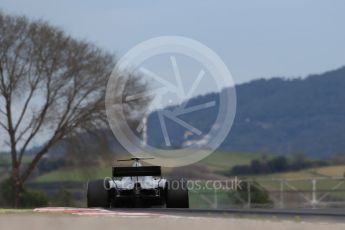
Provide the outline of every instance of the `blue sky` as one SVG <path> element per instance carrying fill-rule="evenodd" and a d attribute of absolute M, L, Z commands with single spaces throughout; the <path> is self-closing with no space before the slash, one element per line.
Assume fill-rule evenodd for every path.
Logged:
<path fill-rule="evenodd" d="M 322 72 L 340 67 L 345 65 L 345 1 L 341 0 L 264 0 L 258 1 L 240 0 L 236 1 L 226 0 L 211 1 L 189 0 L 160 1 L 156 0 L 136 1 L 128 0 L 124 1 L 102 0 L 95 1 L 89 0 L 58 0 L 54 1 L 40 0 L 1 0 L 0 7 L 4 13 L 23 14 L 33 18 L 41 18 L 63 29 L 75 37 L 89 40 L 119 56 L 138 43 L 150 38 L 163 35 L 178 35 L 193 38 L 203 43 L 215 51 L 224 61 L 233 74 L 236 83 L 246 82 L 255 78 L 281 76 L 290 77 L 303 77 L 309 74 Z"/>

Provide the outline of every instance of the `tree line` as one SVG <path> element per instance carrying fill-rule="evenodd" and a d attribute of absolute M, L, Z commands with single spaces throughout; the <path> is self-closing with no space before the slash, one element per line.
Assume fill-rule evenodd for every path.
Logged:
<path fill-rule="evenodd" d="M 232 176 L 249 175 L 266 174 L 286 172 L 291 171 L 296 171 L 316 167 L 326 166 L 332 163 L 328 160 L 312 160 L 308 159 L 302 155 L 298 155 L 293 157 L 293 159 L 289 159 L 285 156 L 278 156 L 271 159 L 253 159 L 249 165 L 239 165 L 235 166 L 228 171 L 225 175 Z"/>

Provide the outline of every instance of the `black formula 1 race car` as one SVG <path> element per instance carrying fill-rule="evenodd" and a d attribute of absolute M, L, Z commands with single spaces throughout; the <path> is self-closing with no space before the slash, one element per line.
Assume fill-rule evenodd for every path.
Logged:
<path fill-rule="evenodd" d="M 87 183 L 87 206 L 90 207 L 114 208 L 125 207 L 123 208 L 138 207 L 156 207 L 179 208 L 189 208 L 189 202 L 187 184 L 185 180 L 168 180 L 161 177 L 161 166 L 143 166 L 139 161 L 148 158 L 132 158 L 118 161 L 134 161 L 132 167 L 112 167 L 112 177 L 99 180 L 92 180 Z"/>

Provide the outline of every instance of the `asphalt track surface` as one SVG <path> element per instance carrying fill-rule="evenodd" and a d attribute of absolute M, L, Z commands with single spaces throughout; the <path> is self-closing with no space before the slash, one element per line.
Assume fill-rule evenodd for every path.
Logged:
<path fill-rule="evenodd" d="M 36 208 L 34 212 L 6 214 L 0 214 L 0 229 L 21 230 L 73 229 L 94 230 L 119 229 L 128 229 L 153 230 L 158 229 L 171 230 L 175 229 L 182 230 L 186 229 L 205 230 L 232 229 L 236 230 L 241 229 L 262 230 L 345 230 L 345 210 L 341 209 L 305 209 L 301 210 L 261 209 L 235 209 L 217 210 L 195 209 L 110 209 L 68 208 L 60 207 L 52 208 Z"/>
<path fill-rule="evenodd" d="M 309 217 L 338 218 L 345 221 L 345 209 L 333 208 L 335 209 L 257 209 L 210 209 L 195 209 L 153 208 L 141 208 L 119 209 L 86 208 L 78 208 L 56 207 L 49 207 L 45 208 L 40 208 L 34 209 L 35 212 L 48 213 L 58 213 L 86 215 L 93 215 L 97 216 L 102 215 L 122 214 L 131 215 L 170 215 L 193 216 L 211 216 L 234 215 L 243 215 L 268 216 L 293 217 L 297 216 L 304 217 Z"/>
<path fill-rule="evenodd" d="M 211 215 L 209 214 L 218 215 L 226 214 L 243 215 L 247 215 L 276 216 L 288 217 L 294 216 L 315 217 L 338 218 L 345 221 L 345 209 L 333 208 L 335 209 L 260 209 L 254 208 L 256 209 L 145 209 L 134 209 L 136 210 L 153 212 L 154 213 L 171 213 L 176 214 L 199 215 L 206 214 Z M 124 211 L 130 211 L 130 209 L 124 209 Z"/>
<path fill-rule="evenodd" d="M 258 217 L 271 217 L 273 216 L 281 218 L 302 217 L 305 219 L 336 219 L 345 223 L 345 209 L 176 209 L 158 208 L 140 209 L 136 208 L 126 209 L 104 209 L 96 208 L 92 209 L 88 208 L 67 208 L 63 207 L 59 208 L 49 207 L 47 208 L 38 208 L 33 211 L 44 213 L 62 213 L 92 216 L 160 216 L 158 215 L 165 216 L 171 215 L 176 216 L 201 217 L 225 217 L 230 215 L 237 216 L 245 216 L 249 217 L 253 216 Z"/>

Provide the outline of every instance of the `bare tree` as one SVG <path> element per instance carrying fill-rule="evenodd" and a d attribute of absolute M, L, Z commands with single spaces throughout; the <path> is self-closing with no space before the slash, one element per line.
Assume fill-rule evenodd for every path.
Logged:
<path fill-rule="evenodd" d="M 114 57 L 106 53 L 89 43 L 73 39 L 65 34 L 60 30 L 40 21 L 30 22 L 26 17 L 14 17 L 0 14 L 0 126 L 4 131 L 5 135 L 0 140 L 9 146 L 12 163 L 12 171 L 11 176 L 13 181 L 15 194 L 14 207 L 19 205 L 21 187 L 27 180 L 44 154 L 55 144 L 68 135 L 85 130 L 91 130 L 100 127 L 104 128 L 105 117 L 104 98 L 107 80 L 114 66 Z M 34 155 L 32 161 L 24 168 L 22 162 L 25 152 L 36 142 L 42 145 Z"/>

